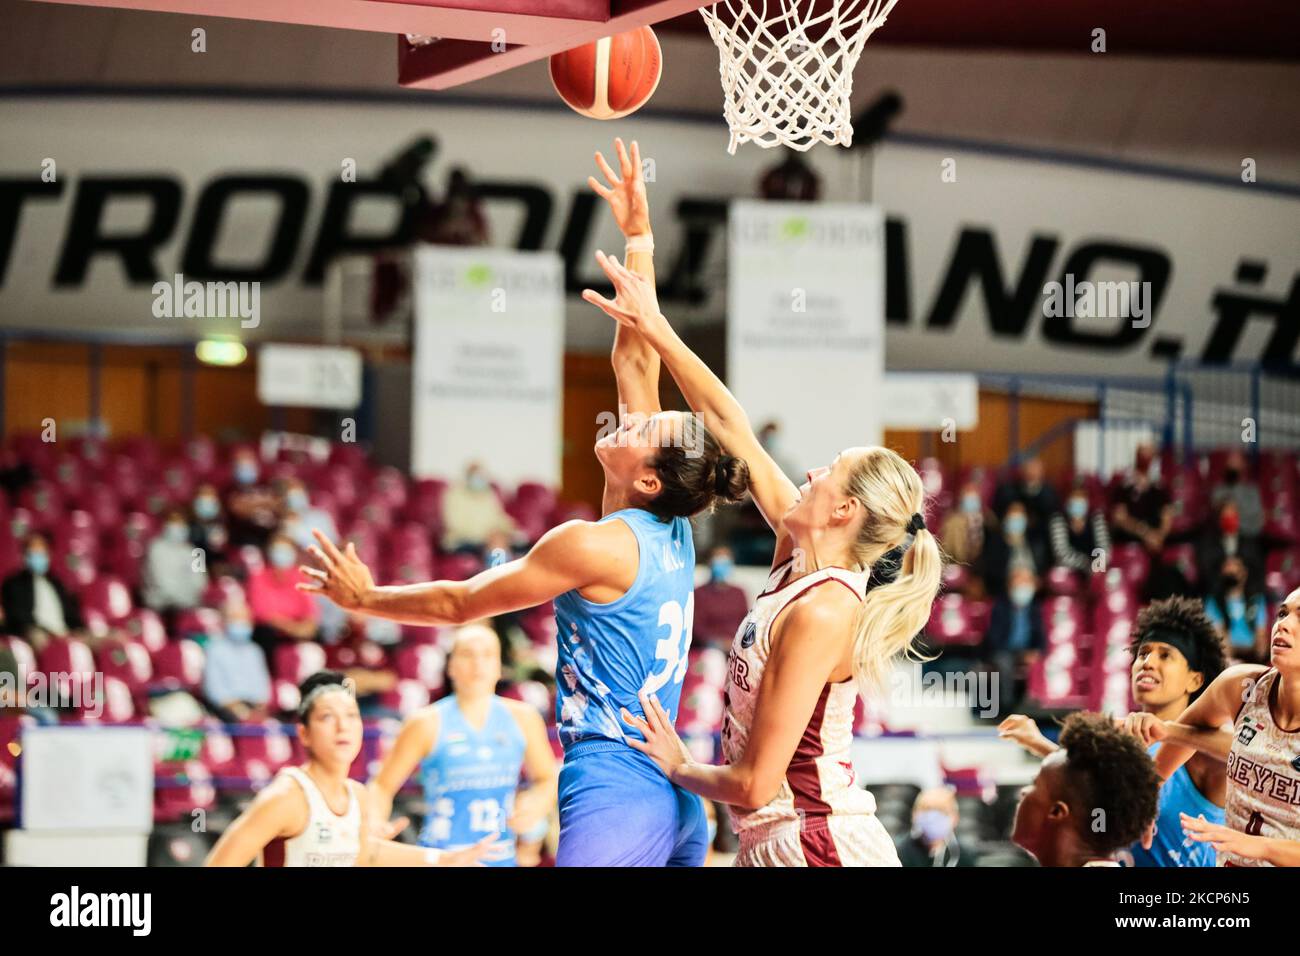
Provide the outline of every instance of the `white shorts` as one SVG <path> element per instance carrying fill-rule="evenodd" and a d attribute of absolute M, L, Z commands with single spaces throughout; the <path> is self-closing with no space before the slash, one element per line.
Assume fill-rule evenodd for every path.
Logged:
<path fill-rule="evenodd" d="M 740 846 L 733 865 L 738 867 L 871 866 L 901 866 L 893 840 L 874 814 L 825 815 L 806 819 L 801 824 L 794 822 L 740 834 Z"/>

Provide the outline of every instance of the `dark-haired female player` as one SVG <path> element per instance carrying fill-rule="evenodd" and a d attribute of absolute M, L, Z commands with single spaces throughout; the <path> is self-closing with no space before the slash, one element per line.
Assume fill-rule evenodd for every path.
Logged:
<path fill-rule="evenodd" d="M 487 855 L 500 852 L 494 836 L 459 851 L 444 851 L 409 846 L 369 836 L 365 793 L 360 784 L 349 779 L 349 769 L 362 748 L 362 722 L 355 698 L 339 672 L 321 671 L 302 683 L 298 735 L 309 758 L 303 766 L 285 768 L 259 793 L 247 809 L 225 830 L 204 865 L 244 867 L 257 860 L 267 867 L 380 866 L 473 866 Z"/>
<path fill-rule="evenodd" d="M 667 782 L 651 761 L 631 748 L 618 714 L 643 692 L 655 696 L 667 712 L 676 714 L 687 664 L 693 618 L 694 548 L 689 518 L 721 500 L 740 500 L 747 486 L 746 463 L 723 452 L 709 430 L 681 413 L 658 410 L 658 358 L 633 332 L 620 329 L 612 356 L 623 415 L 620 429 L 597 440 L 594 452 L 604 472 L 603 517 L 596 522 L 570 521 L 547 532 L 523 558 L 489 569 L 466 581 L 378 587 L 350 544 L 343 553 L 319 534 L 315 554 L 323 569 L 303 568 L 316 582 L 311 586 L 347 609 L 405 622 L 428 625 L 461 624 L 554 600 L 558 633 L 558 721 L 565 757 L 559 780 L 560 835 L 556 863 L 561 866 L 624 866 L 701 865 L 707 849 L 707 824 L 699 798 Z M 597 155 L 608 185 L 592 180 L 593 188 L 608 201 L 628 242 L 628 260 L 635 268 L 652 274 L 648 209 L 636 143 L 630 154 L 617 142 L 621 178 Z"/>
<path fill-rule="evenodd" d="M 1174 720 L 1211 685 L 1227 664 L 1223 641 L 1198 600 L 1174 597 L 1147 605 L 1137 616 L 1130 641 L 1132 696 L 1143 714 L 1159 720 Z M 1198 753 L 1161 786 L 1159 811 L 1150 848 L 1137 841 L 1130 849 L 1134 866 L 1214 866 L 1216 862 L 1213 848 L 1185 837 L 1180 816 L 1203 817 L 1211 823 L 1223 824 L 1227 785 L 1224 757 Z M 1032 718 L 1013 714 L 999 725 L 1000 734 L 1042 757 L 1058 749 L 1040 733 Z M 1160 750 L 1160 743 L 1149 743 L 1148 750 L 1153 756 Z"/>
<path fill-rule="evenodd" d="M 673 782 L 708 799 L 728 804 L 740 839 L 737 866 L 839 866 L 900 865 L 894 843 L 876 816 L 874 796 L 856 785 L 850 750 L 855 699 L 882 686 L 895 659 L 908 653 L 928 618 L 940 583 L 942 562 L 937 542 L 924 524 L 925 494 L 916 470 L 892 450 L 880 447 L 845 448 L 828 466 L 810 470 L 798 490 L 760 444 L 742 407 L 717 376 L 682 342 L 659 310 L 652 282 L 599 253 L 597 258 L 617 290 L 613 302 L 588 289 L 583 297 L 641 335 L 658 352 L 689 403 L 726 449 L 749 462 L 754 501 L 778 537 L 768 584 L 741 625 L 731 648 L 722 741 L 726 765 L 695 763 L 676 735 L 670 715 L 652 695 L 641 695 L 641 717 L 624 710 L 623 719 L 646 739 L 629 743 L 652 757 Z M 900 572 L 889 582 L 870 589 L 868 580 L 883 557 L 904 548 Z"/>
<path fill-rule="evenodd" d="M 1164 741 L 1155 762 L 1158 773 L 1167 779 L 1198 751 L 1226 759 L 1227 797 L 1224 826 L 1186 814 L 1182 816 L 1183 829 L 1191 840 L 1213 846 L 1222 866 L 1300 866 L 1300 589 L 1296 589 L 1281 602 L 1270 634 L 1269 665 L 1243 664 L 1228 668 L 1174 721 L 1163 721 L 1146 714 L 1130 716 L 1129 729 L 1146 743 Z"/>
<path fill-rule="evenodd" d="M 1042 866 L 1120 866 L 1117 854 L 1140 839 L 1156 818 L 1160 782 L 1151 760 L 1138 742 L 1103 715 L 1076 713 L 1065 719 L 1058 748 L 1046 756 L 1033 783 L 1022 791 L 1013 826 L 1012 841 L 1035 857 Z"/>

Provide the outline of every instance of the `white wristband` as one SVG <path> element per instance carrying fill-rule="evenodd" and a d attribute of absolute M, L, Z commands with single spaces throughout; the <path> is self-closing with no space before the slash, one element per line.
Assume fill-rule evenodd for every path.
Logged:
<path fill-rule="evenodd" d="M 654 247 L 653 235 L 649 233 L 627 237 L 625 247 L 625 255 L 630 255 L 639 252 L 653 253 Z"/>
<path fill-rule="evenodd" d="M 428 848 L 425 853 L 425 859 L 426 865 L 433 866 L 438 866 L 442 855 L 442 851 L 435 848 Z"/>

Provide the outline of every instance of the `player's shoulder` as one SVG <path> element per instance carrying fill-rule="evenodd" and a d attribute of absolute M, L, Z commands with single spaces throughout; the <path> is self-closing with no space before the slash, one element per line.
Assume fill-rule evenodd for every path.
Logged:
<path fill-rule="evenodd" d="M 285 768 L 276 774 L 269 783 L 258 792 L 254 800 L 252 809 L 262 813 L 268 813 L 283 821 L 290 822 L 300 819 L 304 820 L 310 815 L 310 806 L 304 784 L 294 773 L 288 772 L 291 768 Z"/>
<path fill-rule="evenodd" d="M 609 559 L 610 549 L 621 543 L 635 543 L 635 536 L 630 526 L 623 521 L 592 521 L 573 519 L 559 525 L 545 533 L 534 548 L 562 561 L 578 561 L 589 558 Z"/>
<path fill-rule="evenodd" d="M 1238 688 L 1256 683 L 1259 679 L 1271 669 L 1267 664 L 1242 663 L 1226 667 L 1213 682 L 1222 688 Z"/>
<path fill-rule="evenodd" d="M 530 726 L 534 726 L 543 722 L 542 716 L 534 706 L 526 702 L 498 695 L 497 699 L 522 729 L 526 729 Z"/>
<path fill-rule="evenodd" d="M 427 737 L 436 734 L 441 723 L 443 711 L 452 706 L 453 697 L 449 695 L 435 702 L 415 709 L 403 719 L 401 731 L 405 733 Z"/>
<path fill-rule="evenodd" d="M 861 602 L 857 595 L 848 588 L 833 585 L 827 580 L 807 590 L 790 601 L 785 611 L 781 628 L 782 632 L 796 631 L 802 635 L 830 640 L 837 640 L 852 632 L 852 625 Z"/>

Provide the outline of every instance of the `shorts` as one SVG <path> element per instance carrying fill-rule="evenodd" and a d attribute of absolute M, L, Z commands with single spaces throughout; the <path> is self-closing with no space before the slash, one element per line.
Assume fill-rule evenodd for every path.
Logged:
<path fill-rule="evenodd" d="M 802 823 L 792 822 L 741 833 L 739 849 L 733 865 L 739 867 L 836 867 L 901 866 L 893 840 L 875 815 L 858 813 L 808 817 Z"/>
<path fill-rule="evenodd" d="M 672 784 L 661 770 L 645 755 L 614 741 L 579 742 L 568 749 L 559 777 L 559 806 L 560 828 L 556 865 L 562 867 L 702 866 L 708 849 L 707 819 L 700 798 Z"/>

